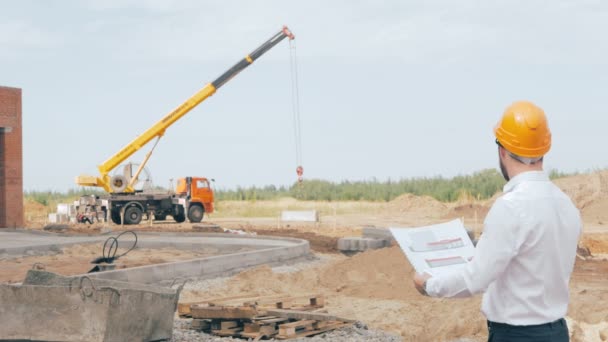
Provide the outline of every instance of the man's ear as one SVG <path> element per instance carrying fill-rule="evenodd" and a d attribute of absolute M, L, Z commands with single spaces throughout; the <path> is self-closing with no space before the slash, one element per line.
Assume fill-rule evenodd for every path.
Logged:
<path fill-rule="evenodd" d="M 499 154 L 503 159 L 507 157 L 507 152 L 505 148 L 501 146 L 499 146 Z"/>

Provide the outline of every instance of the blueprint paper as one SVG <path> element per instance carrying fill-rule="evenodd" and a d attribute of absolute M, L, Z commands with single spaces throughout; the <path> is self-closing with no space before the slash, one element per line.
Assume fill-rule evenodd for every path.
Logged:
<path fill-rule="evenodd" d="M 448 222 L 429 226 L 410 228 L 390 227 L 389 229 L 417 273 L 428 273 L 431 275 L 436 275 L 453 271 L 464 267 L 473 257 L 475 249 L 461 221 L 459 219 Z"/>

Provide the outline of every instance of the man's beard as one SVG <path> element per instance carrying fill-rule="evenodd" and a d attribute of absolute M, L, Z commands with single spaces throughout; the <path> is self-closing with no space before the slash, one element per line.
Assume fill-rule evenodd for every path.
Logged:
<path fill-rule="evenodd" d="M 510 178 L 507 171 L 505 166 L 501 158 L 499 156 L 499 163 L 501 172 L 504 178 L 507 182 L 511 179 Z"/>

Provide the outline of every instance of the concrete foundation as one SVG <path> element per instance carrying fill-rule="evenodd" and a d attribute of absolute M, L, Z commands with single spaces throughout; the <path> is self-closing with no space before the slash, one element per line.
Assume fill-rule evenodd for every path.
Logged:
<path fill-rule="evenodd" d="M 188 250 L 211 247 L 222 249 L 222 255 L 169 263 L 152 265 L 87 274 L 88 277 L 95 279 L 104 279 L 138 283 L 151 283 L 170 282 L 192 278 L 208 278 L 231 274 L 249 267 L 265 264 L 274 264 L 297 259 L 310 255 L 309 243 L 305 240 L 279 237 L 266 237 L 205 233 L 163 233 L 139 232 L 137 247 L 146 248 L 163 248 L 167 247 Z M 75 244 L 94 243 L 102 244 L 109 236 L 114 234 L 91 236 L 72 236 L 43 232 L 35 232 L 24 230 L 3 231 L 0 234 L 0 256 L 11 256 L 30 255 L 52 251 L 59 251 L 64 247 Z M 131 241 L 119 241 L 119 247 L 129 247 Z M 255 250 L 245 252 L 236 252 L 244 247 Z"/>

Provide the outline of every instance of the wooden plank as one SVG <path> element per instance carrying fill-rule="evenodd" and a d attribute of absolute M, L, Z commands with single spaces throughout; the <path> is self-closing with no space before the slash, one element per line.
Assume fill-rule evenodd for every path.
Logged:
<path fill-rule="evenodd" d="M 241 332 L 242 332 L 243 328 L 233 328 L 235 329 L 219 330 L 211 330 L 212 334 L 219 336 L 226 337 L 232 337 L 232 336 L 236 337 L 240 336 Z"/>
<path fill-rule="evenodd" d="M 291 296 L 277 295 L 269 296 L 254 298 L 252 300 L 244 302 L 245 304 L 250 305 L 254 305 L 276 307 L 278 303 L 297 303 L 300 305 L 311 305 L 312 301 L 319 303 L 324 303 L 323 295 L 317 294 L 305 294 L 307 295 Z M 225 302 L 221 304 L 229 304 Z"/>
<path fill-rule="evenodd" d="M 262 325 L 257 323 L 244 323 L 244 333 L 257 333 L 259 332 Z"/>
<path fill-rule="evenodd" d="M 330 324 L 336 323 L 337 322 L 327 321 L 315 321 L 315 323 L 313 323 L 313 329 L 316 330 L 322 329 L 326 327 Z"/>
<path fill-rule="evenodd" d="M 354 322 L 354 320 L 343 318 L 338 317 L 333 315 L 322 313 L 302 311 L 293 310 L 275 309 L 269 309 L 264 312 L 269 315 L 273 315 L 279 317 L 294 319 L 302 319 L 322 321 L 335 321 L 350 322 Z"/>
<path fill-rule="evenodd" d="M 301 321 L 289 322 L 291 323 L 286 323 L 279 325 L 279 328 L 285 327 L 284 328 L 300 327 L 304 326 L 311 325 L 317 321 L 314 320 L 299 320 Z"/>
<path fill-rule="evenodd" d="M 188 303 L 178 303 L 178 307 L 177 309 L 179 317 L 183 318 L 187 317 L 191 317 L 190 306 L 192 304 Z"/>
<path fill-rule="evenodd" d="M 259 314 L 255 308 L 251 307 L 230 307 L 210 306 L 206 306 L 192 305 L 191 308 L 191 314 L 193 318 L 204 319 L 251 319 Z"/>
<path fill-rule="evenodd" d="M 279 299 L 274 300 L 274 302 L 263 300 L 258 301 L 258 305 L 265 307 L 270 304 L 279 309 L 284 309 L 291 308 L 295 306 L 306 307 L 310 306 L 317 307 L 322 307 L 325 303 L 323 295 L 317 294 L 308 294 L 308 295 L 284 297 Z M 308 302 L 305 304 L 300 302 L 304 301 Z"/>
<path fill-rule="evenodd" d="M 257 323 L 264 324 L 268 324 L 279 323 L 284 322 L 290 320 L 287 318 L 278 317 L 270 316 L 273 318 L 266 318 L 260 319 L 257 317 L 253 318 L 252 320 Z"/>
<path fill-rule="evenodd" d="M 250 334 L 257 335 L 250 338 L 254 338 L 258 335 L 266 336 L 270 337 L 272 335 L 276 334 L 277 330 L 274 324 L 270 325 L 262 325 L 255 323 L 245 323 L 244 326 L 244 334 Z M 243 335 L 241 335 L 247 337 L 249 336 Z"/>
<path fill-rule="evenodd" d="M 251 332 L 249 333 L 245 332 L 241 332 L 239 336 L 250 339 L 255 339 L 253 340 L 260 338 L 264 336 L 264 335 L 260 334 L 262 333 L 256 332 Z"/>
<path fill-rule="evenodd" d="M 222 321 L 220 324 L 220 330 L 226 330 L 236 328 L 240 327 L 239 326 L 239 322 L 237 321 Z"/>
<path fill-rule="evenodd" d="M 295 337 L 297 331 L 302 329 L 309 330 L 313 330 L 313 323 L 317 322 L 313 320 L 302 320 L 294 322 L 290 323 L 287 323 L 279 325 L 279 331 L 277 337 L 282 337 L 286 338 L 291 337 Z"/>
<path fill-rule="evenodd" d="M 324 296 L 314 296 L 316 297 L 309 298 L 310 304 L 310 306 L 317 307 L 323 307 L 325 304 L 325 300 Z"/>
<path fill-rule="evenodd" d="M 273 338 L 280 339 L 288 339 L 301 337 L 305 337 L 315 335 L 336 329 L 344 327 L 350 325 L 350 323 L 347 323 L 338 322 L 334 323 L 331 323 L 322 328 L 313 330 L 307 331 L 296 332 L 296 334 L 292 336 L 287 337 L 285 336 L 277 335 Z"/>
<path fill-rule="evenodd" d="M 196 305 L 212 303 L 223 301 L 234 300 L 242 300 L 253 299 L 257 298 L 250 295 L 241 295 L 239 296 L 227 297 L 223 297 L 204 300 L 198 301 L 194 301 L 178 303 L 178 315 L 188 317 L 191 313 L 190 309 L 191 305 Z"/>
<path fill-rule="evenodd" d="M 178 303 L 178 313 L 180 317 L 191 317 L 191 306 L 194 305 L 223 306 L 259 306 L 279 308 L 292 308 L 295 303 L 305 300 L 309 302 L 306 304 L 301 303 L 297 306 L 301 308 L 315 307 L 316 308 L 324 306 L 324 296 L 319 294 L 307 294 L 309 295 L 293 296 L 274 295 L 266 296 L 256 296 L 244 295 L 228 297 L 221 297 L 199 301 L 195 301 Z"/>
<path fill-rule="evenodd" d="M 191 323 L 191 329 L 196 330 L 201 330 L 206 331 L 210 330 L 211 326 L 211 322 L 209 320 L 197 319 L 193 319 Z"/>

